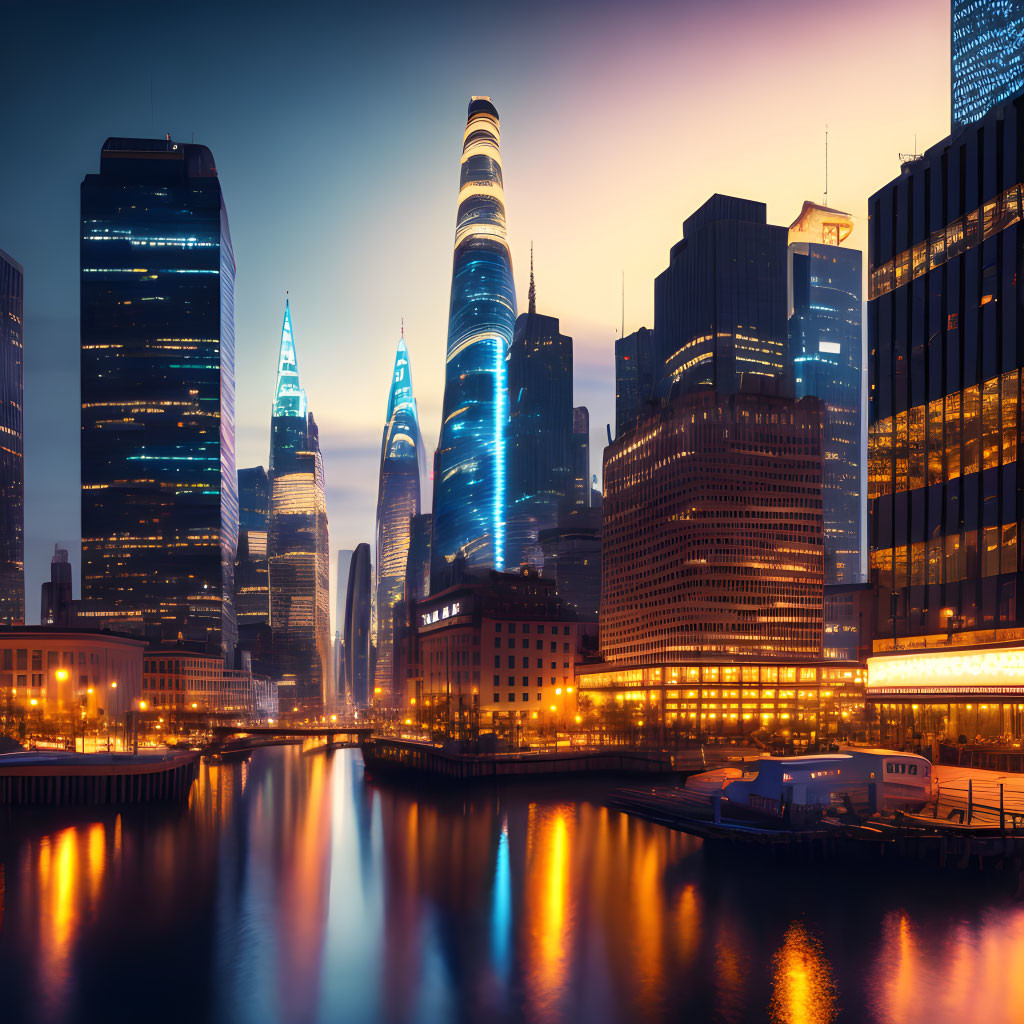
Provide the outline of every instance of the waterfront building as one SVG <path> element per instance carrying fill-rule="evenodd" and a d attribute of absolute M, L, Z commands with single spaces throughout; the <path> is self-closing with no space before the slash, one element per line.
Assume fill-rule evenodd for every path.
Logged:
<path fill-rule="evenodd" d="M 655 279 L 655 331 L 662 368 L 657 392 L 664 397 L 677 382 L 686 391 L 698 385 L 712 385 L 719 393 L 735 393 L 750 377 L 789 379 L 786 303 L 786 228 L 768 224 L 764 203 L 715 194 L 683 223 L 684 236 L 670 251 L 669 266 Z"/>
<path fill-rule="evenodd" d="M 371 660 L 370 622 L 371 612 L 371 561 L 369 544 L 361 543 L 353 550 L 347 584 L 344 635 L 345 670 L 347 693 L 350 701 L 358 708 L 367 708 L 370 702 Z"/>
<path fill-rule="evenodd" d="M 1012 97 L 1024 87 L 1024 5 L 1018 0 L 951 0 L 951 108 L 953 129 L 980 120 L 993 106 Z"/>
<path fill-rule="evenodd" d="M 99 174 L 87 174 L 81 186 L 81 477 L 82 597 L 87 619 L 129 625 L 153 641 L 180 636 L 201 642 L 225 659 L 233 657 L 236 634 L 233 573 L 238 531 L 238 502 L 235 464 L 233 303 L 235 266 L 225 206 L 212 154 L 205 146 L 162 140 L 111 138 L 103 144 Z"/>
<path fill-rule="evenodd" d="M 653 399 L 656 385 L 661 373 L 658 350 L 653 331 L 643 326 L 633 333 L 616 339 L 614 348 L 616 376 L 616 437 L 634 428 L 646 404 Z"/>
<path fill-rule="evenodd" d="M 592 476 L 590 470 L 589 412 L 586 406 L 573 407 L 573 422 L 572 445 L 573 460 L 572 483 L 572 503 L 578 506 L 590 506 L 592 498 Z"/>
<path fill-rule="evenodd" d="M 84 711 L 88 720 L 104 719 L 123 722 L 126 711 L 137 708 L 142 694 L 143 655 L 147 643 L 141 638 L 104 631 L 46 626 L 0 628 L 0 692 L 9 703 L 31 717 L 42 720 L 74 715 L 78 719 Z"/>
<path fill-rule="evenodd" d="M 540 531 L 538 540 L 542 555 L 542 576 L 555 581 L 558 598 L 582 622 L 597 622 L 601 591 L 601 506 L 591 508 L 579 507 L 570 510 L 561 516 L 557 525 Z"/>
<path fill-rule="evenodd" d="M 199 714 L 234 712 L 252 718 L 275 717 L 277 712 L 276 685 L 271 680 L 254 675 L 249 667 L 234 669 L 225 668 L 222 661 L 181 643 L 152 647 L 146 650 L 143 660 L 142 698 L 149 710 L 166 710 L 180 715 L 192 712 Z"/>
<path fill-rule="evenodd" d="M 822 656 L 823 570 L 821 415 L 817 398 L 794 400 L 767 393 L 719 394 L 706 388 L 676 395 L 605 449 L 600 647 L 606 661 L 628 665 L 646 665 L 702 656 L 745 655 L 749 657 L 815 660 Z"/>
<path fill-rule="evenodd" d="M 624 667 L 602 663 L 584 663 L 577 668 L 579 707 L 588 727 L 615 730 L 642 742 L 645 736 L 655 741 L 701 739 L 708 737 L 747 738 L 803 746 L 816 742 L 867 737 L 863 713 L 867 672 L 862 665 L 755 658 L 710 657 L 666 659 L 639 666 Z"/>
<path fill-rule="evenodd" d="M 51 560 L 50 573 L 50 580 L 43 583 L 41 587 L 40 625 L 56 626 L 66 628 L 73 625 L 76 615 L 75 602 L 73 602 L 73 590 L 72 567 L 70 563 L 67 550 L 55 545 L 54 554 Z"/>
<path fill-rule="evenodd" d="M 379 700 L 387 700 L 405 684 L 394 675 L 395 624 L 394 619 L 395 605 L 404 599 L 407 563 L 410 546 L 412 519 L 420 513 L 420 490 L 423 447 L 412 383 L 408 354 L 403 336 L 399 342 L 389 395 L 381 448 L 376 524 L 375 601 L 376 623 L 376 658 L 374 672 L 374 692 Z"/>
<path fill-rule="evenodd" d="M 270 483 L 265 469 L 261 466 L 238 470 L 239 516 L 239 537 L 235 565 L 235 594 L 236 618 L 240 632 L 249 626 L 257 626 L 270 622 L 269 570 L 268 555 L 268 526 L 270 506 Z"/>
<path fill-rule="evenodd" d="M 0 448 L 0 625 L 17 626 L 25 623 L 24 542 L 24 426 L 23 411 L 24 389 L 23 292 L 23 268 L 0 249 L 0 431 L 4 435 Z"/>
<path fill-rule="evenodd" d="M 436 728 L 454 728 L 461 732 L 483 726 L 510 736 L 521 726 L 573 721 L 576 713 L 575 672 L 580 632 L 575 616 L 557 598 L 554 581 L 542 578 L 530 569 L 504 573 L 467 568 L 461 580 L 416 605 L 414 616 L 416 637 L 415 654 L 410 663 L 409 701 L 419 708 L 421 720 Z"/>
<path fill-rule="evenodd" d="M 573 362 L 572 339 L 560 332 L 558 318 L 537 314 L 535 285 L 531 266 L 528 312 L 517 317 L 507 366 L 509 418 L 507 432 L 507 463 L 508 467 L 506 561 L 510 565 L 532 564 L 539 569 L 542 559 L 538 543 L 539 531 L 556 527 L 560 506 L 575 499 L 573 429 Z"/>
<path fill-rule="evenodd" d="M 505 563 L 506 473 L 505 428 L 508 420 L 506 358 L 512 340 L 516 306 L 510 251 L 507 241 L 498 113 L 488 97 L 473 97 L 469 106 L 463 146 L 450 306 L 441 433 L 434 463 L 432 574 L 439 576 L 445 562 L 463 552 L 470 564 L 502 568 Z"/>
<path fill-rule="evenodd" d="M 282 712 L 320 713 L 330 690 L 331 655 L 330 644 L 329 564 L 328 528 L 323 464 L 316 424 L 300 385 L 290 307 L 286 299 L 280 346 L 278 374 L 271 423 L 270 473 L 271 499 L 268 532 L 270 607 L 274 667 Z"/>
<path fill-rule="evenodd" d="M 1024 156 L 1015 141 L 1024 127 L 1024 97 L 998 106 L 912 161 L 869 200 L 869 497 L 872 579 L 877 585 L 873 651 L 887 660 L 869 662 L 869 697 L 887 703 L 930 704 L 930 719 L 916 728 L 925 738 L 980 734 L 993 739 L 1020 725 L 1010 714 L 1022 697 L 1000 665 L 1013 663 L 1014 647 L 1024 641 L 1024 609 L 1020 601 L 1019 533 L 1024 481 L 1017 471 L 1022 367 L 1018 274 L 1024 237 L 1021 232 Z M 966 690 L 976 680 L 992 716 L 969 729 L 978 702 Z M 955 648 L 956 659 L 924 659 L 923 648 Z"/>
<path fill-rule="evenodd" d="M 825 585 L 856 584 L 862 580 L 862 563 L 866 563 L 865 535 L 862 527 L 864 499 L 861 483 L 862 460 L 862 253 L 841 246 L 854 227 L 850 215 L 805 201 L 799 217 L 789 228 L 789 348 L 797 398 L 812 394 L 822 400 L 823 428 L 823 502 L 825 541 Z"/>

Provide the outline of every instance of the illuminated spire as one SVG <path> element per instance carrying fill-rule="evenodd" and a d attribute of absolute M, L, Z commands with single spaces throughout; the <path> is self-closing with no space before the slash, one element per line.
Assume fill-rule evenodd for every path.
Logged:
<path fill-rule="evenodd" d="M 530 281 L 528 295 L 528 311 L 531 315 L 536 313 L 536 293 L 534 276 L 533 255 L 533 244 L 531 240 L 530 263 Z"/>
<path fill-rule="evenodd" d="M 390 421 L 396 408 L 410 405 L 415 409 L 407 348 L 404 341 L 404 322 L 397 350 L 387 409 L 386 422 Z"/>
<path fill-rule="evenodd" d="M 272 416 L 293 416 L 305 419 L 307 412 L 306 394 L 299 384 L 299 378 L 289 303 L 286 299 L 280 346 L 278 375 Z"/>

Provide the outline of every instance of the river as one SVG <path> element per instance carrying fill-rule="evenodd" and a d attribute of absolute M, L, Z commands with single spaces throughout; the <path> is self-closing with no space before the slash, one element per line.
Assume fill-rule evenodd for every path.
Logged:
<path fill-rule="evenodd" d="M 310 752 L 288 747 L 260 750 L 247 763 L 203 767 L 188 808 L 69 814 L 29 813 L 0 819 L 0 1022 L 132 1021 L 432 1024 L 436 1022 L 786 1022 L 1007 1022 L 1024 1020 L 1024 905 L 1012 902 L 1006 887 L 956 875 L 891 877 L 885 864 L 855 872 L 791 867 L 703 850 L 701 842 L 602 807 L 599 791 L 539 784 L 440 792 L 366 778 L 358 751 Z"/>

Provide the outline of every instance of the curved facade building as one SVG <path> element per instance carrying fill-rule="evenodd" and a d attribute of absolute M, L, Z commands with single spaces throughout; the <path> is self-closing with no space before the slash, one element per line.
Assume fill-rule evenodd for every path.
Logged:
<path fill-rule="evenodd" d="M 376 599 L 377 646 L 374 685 L 376 695 L 385 700 L 395 692 L 394 667 L 394 608 L 403 598 L 412 519 L 420 513 L 420 477 L 422 445 L 407 350 L 403 338 L 399 343 L 389 396 L 387 417 L 382 440 L 376 520 Z"/>
<path fill-rule="evenodd" d="M 349 700 L 358 708 L 366 707 L 369 703 L 370 640 L 371 580 L 370 548 L 368 543 L 360 543 L 354 550 L 351 558 L 347 588 L 344 633 L 344 652 L 347 693 Z"/>
<path fill-rule="evenodd" d="M 512 340 L 516 306 L 510 251 L 507 243 L 498 113 L 488 97 L 474 97 L 470 103 L 464 139 L 450 306 L 442 426 L 434 468 L 432 567 L 435 575 L 461 551 L 470 565 L 504 567 L 506 482 L 505 426 L 508 418 L 506 356 Z"/>

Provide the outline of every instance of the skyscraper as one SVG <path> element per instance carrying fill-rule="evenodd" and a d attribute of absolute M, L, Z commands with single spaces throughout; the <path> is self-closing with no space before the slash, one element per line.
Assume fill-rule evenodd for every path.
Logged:
<path fill-rule="evenodd" d="M 701 384 L 711 384 L 719 394 L 738 391 L 747 377 L 787 377 L 790 371 L 787 359 L 786 261 L 787 229 L 767 223 L 765 203 L 715 194 L 683 223 L 684 237 L 672 247 L 668 268 L 655 279 L 655 331 L 662 368 L 658 391 L 664 397 L 676 382 L 686 390 Z"/>
<path fill-rule="evenodd" d="M 432 533 L 432 514 L 423 513 L 414 517 L 410 530 L 410 541 L 406 569 L 406 603 L 422 600 L 430 594 L 430 570 L 431 558 L 430 549 Z"/>
<path fill-rule="evenodd" d="M 582 406 L 573 408 L 573 432 L 572 436 L 573 456 L 573 504 L 586 507 L 591 505 L 591 483 L 589 437 L 589 410 Z"/>
<path fill-rule="evenodd" d="M 200 641 L 230 659 L 236 638 L 233 574 L 238 526 L 234 438 L 234 345 L 233 304 L 235 265 L 222 192 L 211 152 L 204 146 L 160 140 L 110 138 L 103 144 L 99 174 L 87 174 L 81 188 L 81 360 L 82 594 L 86 619 L 128 622 L 152 639 Z"/>
<path fill-rule="evenodd" d="M 504 567 L 506 483 L 505 426 L 507 419 L 506 355 L 512 340 L 516 306 L 510 251 L 507 243 L 498 112 L 488 97 L 473 97 L 469 105 L 462 155 L 459 200 L 452 279 L 441 434 L 434 465 L 433 526 L 432 555 L 434 573 L 439 573 L 446 561 L 463 551 L 470 565 Z"/>
<path fill-rule="evenodd" d="M 646 403 L 653 398 L 655 386 L 661 371 L 653 332 L 644 326 L 631 334 L 615 339 L 616 390 L 616 437 L 634 428 Z"/>
<path fill-rule="evenodd" d="M 73 589 L 72 570 L 67 550 L 55 545 L 54 554 L 51 560 L 50 580 L 43 583 L 41 589 L 40 625 L 63 627 L 71 626 L 75 617 L 75 611 L 72 597 Z"/>
<path fill-rule="evenodd" d="M 267 540 L 270 499 L 270 485 L 266 470 L 261 466 L 238 470 L 239 516 L 239 536 L 235 567 L 235 590 L 236 618 L 240 630 L 247 626 L 257 626 L 270 621 L 269 574 L 267 551 Z"/>
<path fill-rule="evenodd" d="M 345 614 L 348 580 L 353 553 L 352 549 L 340 549 L 337 554 L 334 649 L 334 687 L 336 699 L 343 702 L 349 699 L 349 695 L 345 673 L 344 644 Z"/>
<path fill-rule="evenodd" d="M 25 625 L 24 553 L 24 478 L 23 433 L 24 356 L 23 347 L 23 268 L 4 252 L 0 250 L 0 431 L 4 437 L 0 449 L 0 625 Z"/>
<path fill-rule="evenodd" d="M 368 707 L 370 700 L 370 628 L 371 582 L 370 545 L 362 542 L 353 551 L 347 585 L 344 638 L 347 690 L 353 704 L 358 708 Z"/>
<path fill-rule="evenodd" d="M 270 474 L 271 494 L 268 540 L 271 627 L 273 636 L 273 658 L 278 679 L 281 712 L 318 712 L 328 697 L 331 673 L 328 528 L 323 464 L 316 423 L 308 409 L 305 391 L 300 387 L 290 309 L 286 299 L 280 346 L 279 364 L 271 424 Z"/>
<path fill-rule="evenodd" d="M 797 398 L 812 394 L 823 401 L 823 496 L 826 586 L 860 582 L 863 551 L 861 470 L 862 392 L 862 253 L 841 246 L 854 227 L 848 215 L 805 201 L 801 214 L 789 229 L 789 279 L 790 299 L 789 338 Z"/>
<path fill-rule="evenodd" d="M 1019 0 L 951 0 L 951 108 L 953 129 L 979 120 L 995 105 L 1013 96 L 1024 87 L 1024 4 Z"/>
<path fill-rule="evenodd" d="M 543 561 L 538 544 L 539 531 L 556 526 L 559 508 L 568 499 L 574 501 L 575 487 L 573 453 L 573 364 L 572 339 L 560 333 L 558 318 L 537 314 L 532 265 L 529 310 L 517 318 L 507 364 L 509 415 L 507 430 L 507 511 L 506 560 L 509 565 L 532 564 L 539 569 Z"/>
<path fill-rule="evenodd" d="M 376 584 L 375 589 L 377 636 L 374 688 L 380 690 L 379 698 L 386 699 L 395 691 L 394 664 L 394 606 L 403 599 L 412 519 L 420 513 L 420 491 L 422 443 L 407 351 L 403 337 L 399 342 L 389 395 L 381 449 L 376 525 Z"/>

